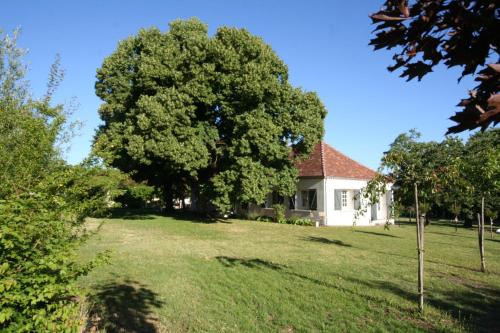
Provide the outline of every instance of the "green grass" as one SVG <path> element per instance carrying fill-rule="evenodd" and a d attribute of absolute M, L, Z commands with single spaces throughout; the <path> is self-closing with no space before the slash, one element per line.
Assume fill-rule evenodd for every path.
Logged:
<path fill-rule="evenodd" d="M 99 233 L 82 249 L 82 260 L 104 250 L 112 250 L 111 264 L 100 267 L 80 282 L 91 294 L 92 316 L 101 328 L 107 326 L 107 331 L 162 332 L 346 332 L 477 331 L 492 332 L 500 329 L 500 236 L 485 241 L 487 273 L 478 272 L 479 256 L 476 231 L 459 228 L 458 232 L 448 225 L 431 225 L 426 228 L 425 276 L 426 306 L 423 316 L 416 311 L 416 244 L 415 225 L 393 226 L 390 231 L 384 231 L 383 227 L 319 228 L 235 220 L 212 223 L 205 221 L 150 215 L 131 215 L 106 221 Z"/>

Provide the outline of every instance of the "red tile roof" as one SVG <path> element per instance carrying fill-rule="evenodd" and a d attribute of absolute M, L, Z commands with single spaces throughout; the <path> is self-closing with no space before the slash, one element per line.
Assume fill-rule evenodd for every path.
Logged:
<path fill-rule="evenodd" d="M 315 147 L 309 158 L 297 164 L 299 171 L 299 177 L 337 177 L 357 179 L 362 179 L 364 180 L 373 178 L 376 173 L 372 170 L 351 159 L 333 148 L 324 142 L 320 142 Z"/>

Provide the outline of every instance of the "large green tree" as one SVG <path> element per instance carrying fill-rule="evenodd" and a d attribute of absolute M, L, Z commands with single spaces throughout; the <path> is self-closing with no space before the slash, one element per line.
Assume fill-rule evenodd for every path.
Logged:
<path fill-rule="evenodd" d="M 450 118 L 458 124 L 447 129 L 449 133 L 456 133 L 469 129 L 480 128 L 485 129 L 491 124 L 497 124 L 500 120 L 500 73 L 499 54 L 500 40 L 499 36 L 500 26 L 498 0 L 386 0 L 380 11 L 370 16 L 374 22 L 376 35 L 370 40 L 375 49 L 394 49 L 394 64 L 387 68 L 391 71 L 403 68 L 401 76 L 409 80 L 416 78 L 420 79 L 434 70 L 438 64 L 443 64 L 447 67 L 459 66 L 462 70 L 459 80 L 465 76 L 477 74 L 475 80 L 480 83 L 470 92 L 470 96 L 462 100 L 459 104 L 463 109 Z"/>
<path fill-rule="evenodd" d="M 171 22 L 169 31 L 163 32 L 155 28 L 140 31 L 137 35 L 120 42 L 115 52 L 105 59 L 97 74 L 96 93 L 103 101 L 99 113 L 104 124 L 98 129 L 93 150 L 109 164 L 132 174 L 137 181 L 147 180 L 151 184 L 164 189 L 169 207 L 173 191 L 189 186 L 196 193 L 200 192 L 221 210 L 229 209 L 236 202 L 263 202 L 267 193 L 274 190 L 283 195 L 293 193 L 297 175 L 293 160 L 307 156 L 323 134 L 323 121 L 327 112 L 316 94 L 292 87 L 288 80 L 288 68 L 264 41 L 243 29 L 222 27 L 212 36 L 208 35 L 207 26 L 196 19 Z"/>

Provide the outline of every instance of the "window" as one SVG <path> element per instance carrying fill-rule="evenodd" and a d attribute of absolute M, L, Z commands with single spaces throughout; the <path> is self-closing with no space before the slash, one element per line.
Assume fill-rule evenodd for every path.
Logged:
<path fill-rule="evenodd" d="M 308 205 L 308 191 L 301 191 L 302 208 L 307 209 Z"/>
<path fill-rule="evenodd" d="M 347 191 L 345 190 L 344 189 L 341 193 L 341 203 L 343 208 L 347 207 L 348 203 L 347 198 Z"/>
<path fill-rule="evenodd" d="M 317 193 L 316 189 L 309 189 L 311 190 L 307 190 L 301 191 L 302 207 L 303 209 L 312 210 L 317 210 Z"/>
<path fill-rule="evenodd" d="M 314 190 L 310 190 L 308 191 L 309 199 L 308 197 L 309 205 L 309 209 L 312 210 L 317 210 L 317 196 L 315 188 Z"/>

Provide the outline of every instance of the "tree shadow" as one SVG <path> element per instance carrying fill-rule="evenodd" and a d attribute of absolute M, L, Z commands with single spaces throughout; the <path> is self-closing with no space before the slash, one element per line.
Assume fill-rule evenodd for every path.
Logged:
<path fill-rule="evenodd" d="M 467 326 L 472 326 L 472 331 L 479 332 L 492 332 L 500 326 L 500 318 L 497 314 L 500 303 L 500 289 L 467 284 L 460 282 L 462 288 L 426 290 L 425 303 L 443 311 Z M 415 282 L 415 291 L 409 290 L 397 283 L 390 281 L 377 281 L 363 280 L 351 275 L 347 276 L 331 273 L 335 277 L 341 278 L 349 284 L 363 286 L 370 290 L 381 290 L 408 300 L 415 300 L 415 307 L 396 303 L 384 296 L 374 295 L 364 292 L 358 287 L 349 287 L 324 281 L 293 271 L 290 267 L 257 258 L 249 259 L 220 256 L 216 259 L 223 265 L 227 267 L 243 266 L 249 268 L 266 268 L 313 283 L 319 286 L 335 289 L 343 293 L 349 294 L 371 302 L 375 302 L 388 308 L 394 308 L 410 318 L 415 318 L 418 296 Z M 416 327 L 429 329 L 428 322 L 416 323 Z M 443 278 L 453 278 L 453 276 L 443 276 Z"/>
<path fill-rule="evenodd" d="M 443 262 L 440 262 L 426 258 L 424 260 L 425 263 L 430 263 L 443 266 L 442 265 L 459 269 L 469 270 L 470 271 L 477 272 L 480 270 L 474 268 L 457 265 Z M 410 256 L 408 256 L 396 253 L 387 252 L 374 250 L 370 250 L 370 251 L 381 254 L 385 256 L 392 256 L 408 260 L 417 260 L 417 255 L 416 252 L 414 257 Z"/>
<path fill-rule="evenodd" d="M 92 306 L 89 311 L 89 319 L 85 332 L 103 331 L 110 332 L 135 332 L 154 333 L 159 331 L 159 324 L 157 319 L 152 312 L 153 308 L 160 308 L 164 303 L 158 299 L 158 294 L 157 294 L 136 281 L 127 279 L 120 283 L 111 282 L 98 286 L 90 296 L 89 301 Z"/>
<path fill-rule="evenodd" d="M 161 210 L 152 208 L 136 209 L 117 208 L 112 210 L 109 218 L 113 219 L 134 220 L 151 220 L 157 218 Z"/>
<path fill-rule="evenodd" d="M 485 236 L 485 240 L 487 241 L 494 242 L 500 242 L 500 239 L 492 239 L 488 237 L 487 239 Z"/>
<path fill-rule="evenodd" d="M 274 270 L 280 270 L 286 268 L 287 266 L 275 263 L 261 259 L 257 258 L 251 259 L 247 259 L 234 257 L 222 256 L 218 256 L 214 258 L 216 258 L 220 263 L 226 267 L 235 267 L 240 265 L 249 268 L 268 268 Z"/>
<path fill-rule="evenodd" d="M 165 212 L 160 209 L 154 208 L 133 209 L 117 208 L 112 210 L 109 218 L 113 219 L 134 220 L 151 220 L 160 217 L 168 217 L 175 220 L 193 223 L 209 224 L 218 223 L 224 223 L 231 224 L 232 222 L 221 218 L 208 216 L 185 210 L 176 210 L 172 212 Z"/>
<path fill-rule="evenodd" d="M 317 242 L 325 244 L 331 244 L 340 246 L 345 247 L 351 247 L 353 246 L 340 240 L 330 239 L 322 237 L 309 236 L 307 237 L 303 237 L 300 239 L 307 241 Z"/>
<path fill-rule="evenodd" d="M 385 233 L 382 233 L 370 231 L 359 230 L 355 230 L 356 233 L 361 233 L 374 235 L 378 236 L 382 236 L 396 238 L 400 238 L 400 237 L 393 235 Z"/>
<path fill-rule="evenodd" d="M 452 233 L 448 233 L 433 231 L 427 231 L 424 233 L 428 234 L 432 234 L 441 235 L 457 237 L 465 238 L 469 239 L 474 238 L 476 237 L 470 237 L 463 235 L 456 234 Z"/>
<path fill-rule="evenodd" d="M 225 223 L 229 224 L 233 223 L 224 219 L 205 215 L 193 212 L 182 210 L 166 213 L 165 216 L 169 217 L 175 220 L 180 221 L 194 223 L 206 224 Z"/>
<path fill-rule="evenodd" d="M 481 286 L 473 286 L 462 283 L 463 288 L 458 288 L 443 290 L 430 290 L 425 292 L 425 303 L 442 310 L 446 312 L 456 319 L 460 321 L 465 319 L 467 324 L 472 325 L 475 332 L 491 332 L 500 327 L 500 316 L 497 315 L 500 304 L 500 290 Z M 352 281 L 370 288 L 385 290 L 405 299 L 414 299 L 417 303 L 418 297 L 415 285 L 415 292 L 410 291 L 393 282 L 385 281 L 365 281 L 350 277 Z"/>
<path fill-rule="evenodd" d="M 382 297 L 367 294 L 354 289 L 348 288 L 340 284 L 335 284 L 325 281 L 303 274 L 295 272 L 289 267 L 285 265 L 275 263 L 265 260 L 257 258 L 249 259 L 223 256 L 219 256 L 215 258 L 223 265 L 230 268 L 240 266 L 255 269 L 267 268 L 285 275 L 291 276 L 314 284 L 321 287 L 329 288 L 367 300 L 383 304 L 388 307 L 394 306 L 393 303 Z M 397 306 L 400 311 L 407 313 L 411 313 L 413 310 L 409 308 L 405 308 L 401 306 Z M 342 276 L 338 274 L 332 273 L 332 275 L 345 280 L 349 280 L 349 277 Z"/>

